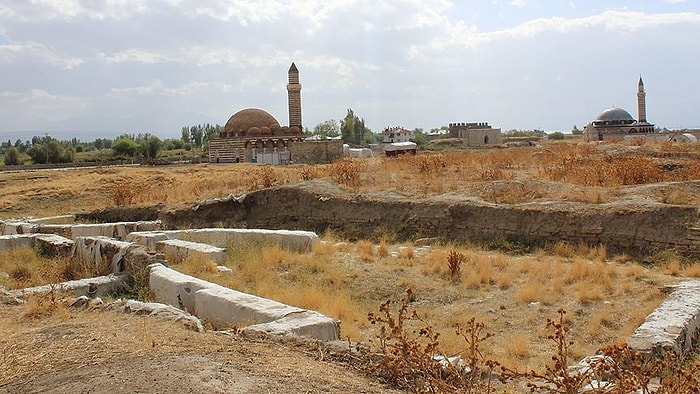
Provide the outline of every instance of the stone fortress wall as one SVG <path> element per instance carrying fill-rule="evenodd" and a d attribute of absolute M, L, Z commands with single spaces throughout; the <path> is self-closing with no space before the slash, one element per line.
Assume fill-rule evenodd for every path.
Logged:
<path fill-rule="evenodd" d="M 487 122 L 474 122 L 470 123 L 449 123 L 449 134 L 451 138 L 458 138 L 462 140 L 465 145 L 472 147 L 477 147 L 489 145 L 498 145 L 502 143 L 501 130 L 492 128 Z"/>

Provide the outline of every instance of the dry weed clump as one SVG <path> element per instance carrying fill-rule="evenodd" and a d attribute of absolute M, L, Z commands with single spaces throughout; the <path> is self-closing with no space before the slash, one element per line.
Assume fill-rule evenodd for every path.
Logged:
<path fill-rule="evenodd" d="M 415 256 L 415 250 L 412 244 L 408 244 L 399 248 L 397 256 L 399 259 L 408 260 L 413 260 Z"/>
<path fill-rule="evenodd" d="M 682 271 L 683 276 L 695 278 L 700 278 L 700 262 L 696 262 L 696 263 L 691 264 L 684 268 Z"/>
<path fill-rule="evenodd" d="M 374 253 L 374 245 L 369 241 L 365 240 L 361 240 L 357 242 L 357 250 L 361 261 L 366 262 L 371 262 L 375 260 Z"/>
<path fill-rule="evenodd" d="M 696 205 L 700 204 L 700 198 L 694 193 L 686 188 L 680 187 L 678 188 L 674 188 L 665 192 L 661 200 L 664 204 L 679 205 Z"/>
<path fill-rule="evenodd" d="M 494 334 L 484 333 L 485 325 L 470 318 L 464 326 L 457 325 L 456 333 L 465 343 L 460 356 L 446 357 L 441 348 L 441 333 L 423 319 L 416 310 L 410 310 L 412 295 L 410 288 L 394 310 L 392 301 L 385 301 L 380 305 L 378 314 L 371 312 L 367 315 L 371 324 L 380 327 L 366 354 L 366 365 L 363 370 L 373 376 L 377 376 L 397 388 L 411 392 L 462 392 L 469 393 L 510 392 L 521 386 L 522 379 L 530 392 L 553 393 L 608 392 L 683 393 L 696 392 L 700 385 L 696 369 L 700 367 L 700 362 L 680 362 L 672 352 L 658 358 L 651 359 L 634 352 L 625 345 L 608 345 L 601 347 L 595 356 L 585 358 L 577 364 L 574 356 L 576 345 L 572 338 L 565 310 L 559 307 L 557 320 L 547 319 L 545 330 L 548 341 L 554 347 L 550 361 L 543 366 L 523 371 L 513 365 L 519 365 L 530 356 L 530 336 L 519 333 L 510 336 L 503 355 L 511 365 L 491 359 L 482 353 L 481 345 Z M 603 317 L 590 329 L 595 336 L 600 325 L 613 325 L 612 319 Z M 660 384 L 658 390 L 652 390 L 654 380 Z M 494 378 L 494 372 L 498 372 L 498 384 Z"/>
<path fill-rule="evenodd" d="M 111 199 L 113 204 L 117 206 L 124 206 L 134 204 L 137 198 L 143 194 L 148 185 L 140 184 L 131 179 L 123 178 L 125 179 L 120 179 L 113 182 L 110 188 Z"/>
<path fill-rule="evenodd" d="M 66 305 L 66 299 L 70 295 L 62 290 L 59 285 L 51 284 L 49 293 L 43 294 L 37 294 L 26 297 L 24 305 L 25 311 L 23 317 L 31 319 L 35 319 L 50 316 L 58 316 L 62 318 L 68 318 L 69 314 L 68 308 Z"/>
<path fill-rule="evenodd" d="M 458 252 L 454 250 L 450 250 L 447 257 L 447 267 L 449 271 L 450 277 L 453 281 L 460 277 L 461 271 L 461 267 L 464 261 L 465 261 L 465 257 L 463 253 Z"/>
<path fill-rule="evenodd" d="M 352 187 L 359 187 L 361 182 L 361 174 L 367 169 L 367 162 L 359 159 L 343 158 L 330 165 L 330 175 L 333 180 L 342 185 Z"/>
<path fill-rule="evenodd" d="M 435 175 L 439 174 L 448 167 L 448 162 L 446 156 L 443 154 L 431 154 L 427 155 L 416 155 L 409 158 L 411 162 L 410 166 L 418 170 L 419 173 L 425 175 Z"/>
<path fill-rule="evenodd" d="M 379 332 L 376 336 L 376 344 L 367 355 L 368 362 L 364 369 L 369 374 L 380 378 L 400 389 L 415 393 L 436 392 L 490 393 L 495 389 L 492 374 L 497 364 L 484 358 L 479 345 L 493 335 L 483 332 L 484 324 L 471 319 L 467 320 L 466 325 L 456 327 L 456 334 L 465 340 L 467 347 L 465 357 L 467 361 L 463 362 L 460 358 L 452 360 L 440 351 L 439 333 L 422 319 L 416 310 L 408 310 L 413 294 L 408 288 L 406 294 L 394 312 L 391 300 L 385 302 L 380 305 L 378 315 L 370 311 L 368 318 L 371 324 L 379 326 Z"/>

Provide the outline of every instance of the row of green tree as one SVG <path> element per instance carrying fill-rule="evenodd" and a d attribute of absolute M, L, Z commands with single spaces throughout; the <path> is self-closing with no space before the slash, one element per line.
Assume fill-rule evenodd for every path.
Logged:
<path fill-rule="evenodd" d="M 27 158 L 34 164 L 43 164 L 72 163 L 80 160 L 80 155 L 94 161 L 96 156 L 101 160 L 130 159 L 134 160 L 149 159 L 155 159 L 161 151 L 190 150 L 204 147 L 208 139 L 219 134 L 223 129 L 222 125 L 201 124 L 182 127 L 181 139 L 162 139 L 150 133 L 123 134 L 114 139 L 98 138 L 91 142 L 84 142 L 74 138 L 67 140 L 61 140 L 53 138 L 47 134 L 43 136 L 35 136 L 25 142 L 18 138 L 14 143 L 10 140 L 0 143 L 0 151 L 5 165 L 15 165 L 24 164 Z M 99 155 L 85 155 L 90 152 L 99 152 Z"/>

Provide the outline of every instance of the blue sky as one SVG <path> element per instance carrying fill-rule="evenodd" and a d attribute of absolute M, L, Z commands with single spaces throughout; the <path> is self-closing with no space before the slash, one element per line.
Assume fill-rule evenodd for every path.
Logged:
<path fill-rule="evenodd" d="M 693 0 L 618 1 L 494 0 L 455 1 L 439 0 L 308 0 L 304 1 L 130 0 L 81 1 L 77 0 L 3 1 L 0 10 L 0 139 L 26 138 L 36 131 L 75 136 L 85 141 L 124 133 L 150 132 L 164 138 L 179 137 L 181 126 L 203 122 L 224 124 L 233 113 L 247 107 L 263 108 L 287 125 L 286 90 L 287 69 L 293 60 L 300 70 L 304 125 L 310 128 L 325 120 L 342 118 L 350 107 L 376 132 L 388 126 L 429 129 L 453 122 L 485 121 L 503 129 L 569 130 L 575 125 L 582 127 L 608 106 L 622 107 L 636 117 L 636 84 L 641 74 L 647 89 L 647 120 L 665 128 L 699 128 L 700 76 L 695 70 L 700 52 L 700 2 Z"/>

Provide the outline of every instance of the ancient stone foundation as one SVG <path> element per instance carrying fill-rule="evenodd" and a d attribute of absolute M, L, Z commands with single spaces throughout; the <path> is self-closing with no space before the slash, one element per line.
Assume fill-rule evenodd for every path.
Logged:
<path fill-rule="evenodd" d="M 243 327 L 249 331 L 260 331 L 272 334 L 295 334 L 328 341 L 339 339 L 339 322 L 313 311 L 305 310 L 260 297 L 240 292 L 183 274 L 159 264 L 151 266 L 149 285 L 157 301 L 177 306 L 203 319 L 207 320 L 217 328 Z"/>
<path fill-rule="evenodd" d="M 691 351 L 697 345 L 700 338 L 700 279 L 679 283 L 666 300 L 646 318 L 645 322 L 637 329 L 627 342 L 631 349 L 645 353 L 661 355 L 668 351 L 672 351 L 679 355 L 683 355 Z"/>
<path fill-rule="evenodd" d="M 8 221 L 0 224 L 1 229 L 8 234 L 0 236 L 0 250 L 21 247 L 37 248 L 49 255 L 65 255 L 84 264 L 95 266 L 99 272 L 110 272 L 110 275 L 6 292 L 8 297 L 19 299 L 27 295 L 46 294 L 55 291 L 70 292 L 86 303 L 105 294 L 117 294 L 130 291 L 131 270 L 147 269 L 149 287 L 156 300 L 172 306 L 127 301 L 124 308 L 132 313 L 165 314 L 201 329 L 200 321 L 184 312 L 189 312 L 201 319 L 205 319 L 217 328 L 238 327 L 245 331 L 273 334 L 288 334 L 304 336 L 326 341 L 339 339 L 339 322 L 314 311 L 302 309 L 221 286 L 180 273 L 161 264 L 168 261 L 175 263 L 190 258 L 207 260 L 218 264 L 228 259 L 225 247 L 238 243 L 274 244 L 286 249 L 302 252 L 310 251 L 318 237 L 313 232 L 257 229 L 228 229 L 160 230 L 160 223 L 123 222 L 85 225 L 73 223 L 54 224 L 47 220 L 42 222 Z M 181 315 L 173 307 L 184 311 Z M 137 229 L 158 231 L 133 231 Z M 39 233 L 48 229 L 48 234 Z M 56 233 L 67 235 L 70 239 Z"/>

